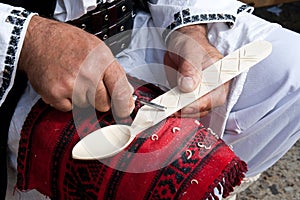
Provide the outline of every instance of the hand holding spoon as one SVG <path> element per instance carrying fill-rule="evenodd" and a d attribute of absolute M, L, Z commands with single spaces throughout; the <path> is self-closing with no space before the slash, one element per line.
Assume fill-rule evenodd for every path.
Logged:
<path fill-rule="evenodd" d="M 137 136 L 141 132 L 163 120 L 194 101 L 243 72 L 247 70 L 265 58 L 271 53 L 272 47 L 270 43 L 265 41 L 255 41 L 244 46 L 228 55 L 207 68 L 203 71 L 202 82 L 193 92 L 187 93 L 183 93 L 176 87 L 151 101 L 151 102 L 168 108 L 164 110 L 159 110 L 146 105 L 140 108 L 131 126 L 123 125 L 112 125 L 96 130 L 85 137 L 74 146 L 72 153 L 73 158 L 78 159 L 83 159 L 87 160 L 94 159 L 101 159 L 113 156 L 127 147 Z"/>

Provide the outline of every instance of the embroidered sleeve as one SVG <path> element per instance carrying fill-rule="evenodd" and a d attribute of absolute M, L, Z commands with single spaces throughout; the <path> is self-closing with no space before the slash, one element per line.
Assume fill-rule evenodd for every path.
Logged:
<path fill-rule="evenodd" d="M 0 28 L 1 26 L 0 33 L 0 65 L 0 106 L 1 106 L 13 84 L 17 66 L 18 61 L 21 49 L 27 28 L 29 21 L 33 14 L 28 11 L 21 8 L 14 7 L 4 4 L 0 3 Z"/>
<path fill-rule="evenodd" d="M 253 12 L 253 7 L 247 5 L 238 1 L 234 0 L 213 0 L 209 1 L 205 0 L 150 0 L 148 4 L 153 19 L 156 26 L 160 28 L 161 36 L 166 40 L 170 33 L 175 30 L 185 26 L 195 24 L 214 23 L 218 22 L 227 23 L 229 27 L 233 27 L 238 14 L 245 11 L 249 12 Z"/>

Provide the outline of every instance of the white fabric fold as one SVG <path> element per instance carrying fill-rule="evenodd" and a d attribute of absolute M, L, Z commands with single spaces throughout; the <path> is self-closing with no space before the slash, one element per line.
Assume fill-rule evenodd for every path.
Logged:
<path fill-rule="evenodd" d="M 75 0 L 77 1 L 71 0 L 57 0 L 56 6 L 54 14 L 54 18 L 60 21 L 66 22 L 67 21 L 76 19 L 87 13 L 89 11 L 95 9 L 97 5 L 97 1 L 95 0 Z"/>

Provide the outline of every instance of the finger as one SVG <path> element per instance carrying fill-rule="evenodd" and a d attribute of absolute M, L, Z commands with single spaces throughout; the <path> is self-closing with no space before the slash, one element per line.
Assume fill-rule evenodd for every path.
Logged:
<path fill-rule="evenodd" d="M 211 111 L 202 111 L 204 112 L 196 113 L 188 114 L 184 114 L 180 112 L 176 113 L 175 115 L 176 117 L 187 118 L 200 118 L 205 116 L 209 114 Z"/>
<path fill-rule="evenodd" d="M 64 85 L 65 87 L 60 86 L 62 85 L 57 84 L 53 84 L 53 87 L 49 89 L 47 93 L 42 93 L 40 94 L 43 101 L 56 109 L 64 112 L 71 111 L 73 106 L 72 105 L 71 96 L 71 92 L 67 92 L 72 90 L 69 89 L 69 85 Z"/>
<path fill-rule="evenodd" d="M 171 59 L 169 55 L 169 52 L 166 52 L 164 56 L 164 71 L 165 69 L 167 79 L 169 84 L 172 88 L 177 86 L 177 79 L 178 67 Z"/>
<path fill-rule="evenodd" d="M 210 93 L 204 96 L 190 104 L 182 109 L 181 112 L 183 114 L 190 114 L 199 113 L 204 111 L 208 111 L 212 109 L 212 104 L 213 104 Z"/>
<path fill-rule="evenodd" d="M 88 88 L 84 82 L 85 81 L 79 81 L 79 78 L 77 78 L 76 81 L 76 83 L 73 90 L 72 99 L 72 103 L 77 106 L 81 108 L 84 108 L 90 105 L 87 93 L 89 88 Z M 93 105 L 95 104 L 90 104 Z M 90 85 L 89 87 L 91 87 Z"/>
<path fill-rule="evenodd" d="M 180 90 L 184 92 L 189 92 L 193 91 L 197 87 L 201 80 L 202 64 L 203 60 L 203 56 L 205 52 L 197 40 L 187 34 L 183 34 L 178 32 L 175 36 L 174 41 L 172 40 L 173 44 L 169 45 L 170 47 L 170 52 L 169 56 L 178 66 L 179 75 L 178 76 L 177 83 Z"/>
<path fill-rule="evenodd" d="M 190 104 L 181 110 L 181 115 L 185 116 L 190 115 L 188 116 L 192 116 L 198 113 L 200 113 L 201 116 L 205 114 L 208 114 L 204 112 L 209 112 L 214 108 L 222 105 L 226 102 L 229 86 L 230 83 L 228 82 L 215 89 L 209 93 L 205 95 L 199 99 Z"/>
<path fill-rule="evenodd" d="M 186 53 L 188 52 L 183 52 L 182 55 L 177 55 L 174 53 L 168 52 L 168 56 L 169 60 L 167 60 L 169 65 L 177 65 L 177 68 L 179 73 L 177 79 L 177 84 L 180 90 L 184 92 L 189 92 L 193 91 L 197 87 L 201 80 L 201 66 L 202 62 L 200 52 L 198 56 L 195 52 L 191 53 L 192 55 Z M 172 64 L 170 61 L 171 59 L 173 62 Z"/>
<path fill-rule="evenodd" d="M 95 107 L 96 109 L 97 110 L 101 112 L 105 112 L 109 110 L 111 106 L 110 98 L 106 88 L 102 80 L 101 79 L 98 83 L 97 87 L 94 87 L 90 86 L 90 88 L 88 90 L 87 95 L 89 103 Z"/>
<path fill-rule="evenodd" d="M 101 76 L 99 79 L 98 77 L 98 82 L 92 83 L 91 82 L 86 80 L 80 82 L 80 78 L 77 78 L 76 85 L 74 88 L 73 93 L 72 100 L 73 104 L 79 107 L 84 108 L 90 106 L 92 106 L 97 110 L 101 112 L 105 112 L 109 110 L 111 106 L 109 94 L 108 94 L 107 90 L 104 85 Z"/>
<path fill-rule="evenodd" d="M 119 64 L 118 62 L 114 61 L 106 70 L 103 78 L 104 82 L 105 85 L 111 97 L 111 100 L 113 108 L 113 113 L 122 118 L 125 117 L 129 116 L 132 111 L 134 107 L 134 101 L 132 97 L 133 89 L 133 88 L 128 81 L 125 73 L 123 69 Z"/>
<path fill-rule="evenodd" d="M 54 104 L 50 104 L 50 105 L 58 110 L 65 112 L 71 111 L 72 109 L 72 104 L 70 100 L 68 99 L 62 99 L 61 101 L 53 103 Z"/>
<path fill-rule="evenodd" d="M 56 109 L 64 112 L 67 112 L 72 110 L 72 104 L 70 100 L 71 99 L 64 98 L 59 100 L 54 101 L 44 100 L 43 98 L 43 101 Z"/>
<path fill-rule="evenodd" d="M 191 92 L 196 89 L 196 88 L 199 84 L 201 80 L 201 72 L 197 67 L 192 65 L 188 60 L 185 60 L 180 63 L 178 71 L 179 71 L 178 79 L 177 83 L 179 88 L 182 92 Z"/>
<path fill-rule="evenodd" d="M 75 85 L 73 92 L 73 97 L 77 97 L 74 100 L 74 104 L 79 105 L 77 106 L 83 107 L 91 105 L 97 110 L 101 112 L 105 112 L 109 110 L 111 106 L 110 99 L 108 92 L 104 83 L 103 82 L 103 76 L 106 69 L 114 59 L 114 58 L 107 46 L 103 43 L 102 43 L 93 49 L 89 53 L 81 64 L 80 69 L 76 78 Z"/>

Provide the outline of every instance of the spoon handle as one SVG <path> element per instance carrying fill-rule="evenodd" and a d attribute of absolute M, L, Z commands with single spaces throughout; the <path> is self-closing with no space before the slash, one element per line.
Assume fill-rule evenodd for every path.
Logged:
<path fill-rule="evenodd" d="M 146 105 L 140 108 L 131 126 L 135 135 L 148 128 L 158 123 L 174 113 L 208 93 L 214 89 L 247 70 L 251 67 L 255 65 L 265 58 L 270 54 L 272 50 L 272 44 L 266 41 L 256 41 L 246 45 L 224 57 L 224 58 L 218 61 L 207 68 L 202 72 L 202 82 L 193 92 L 187 93 L 183 93 L 176 87 L 154 99 L 150 102 L 161 105 L 167 108 L 165 111 L 160 111 L 152 108 Z"/>

